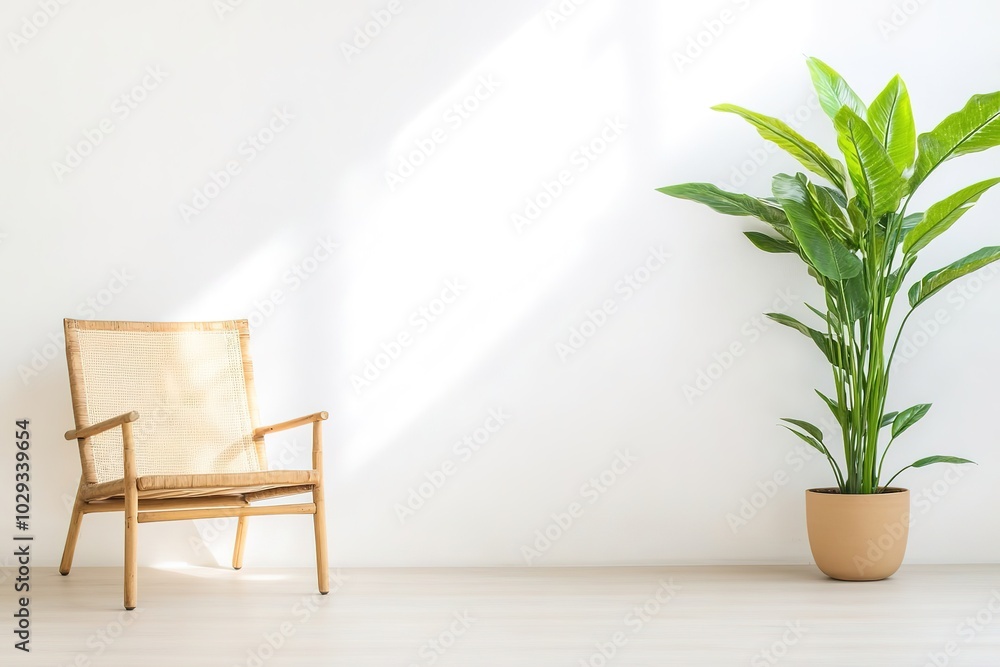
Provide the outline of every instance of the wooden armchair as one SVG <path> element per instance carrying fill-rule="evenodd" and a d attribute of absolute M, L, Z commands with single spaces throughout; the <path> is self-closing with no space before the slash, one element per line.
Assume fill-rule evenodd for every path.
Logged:
<path fill-rule="evenodd" d="M 64 320 L 70 384 L 76 428 L 64 436 L 79 443 L 82 471 L 60 568 L 61 575 L 69 574 L 83 515 L 94 512 L 123 511 L 125 520 L 124 608 L 131 610 L 137 605 L 137 533 L 138 523 L 220 517 L 239 517 L 232 566 L 241 569 L 249 516 L 283 514 L 313 514 L 319 592 L 329 592 L 323 479 L 321 423 L 329 414 L 321 412 L 269 426 L 259 426 L 246 320 L 197 323 L 104 322 Z M 312 423 L 312 470 L 268 470 L 263 435 Z M 311 492 L 311 503 L 250 506 L 255 501 Z"/>

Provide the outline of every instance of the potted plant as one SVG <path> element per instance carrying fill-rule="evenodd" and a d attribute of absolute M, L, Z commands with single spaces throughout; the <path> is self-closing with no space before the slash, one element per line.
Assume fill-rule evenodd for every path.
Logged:
<path fill-rule="evenodd" d="M 834 416 L 842 437 L 843 459 L 817 426 L 804 420 L 783 418 L 784 426 L 827 458 L 837 486 L 806 491 L 807 524 L 811 550 L 819 568 L 834 579 L 875 580 L 893 575 L 903 558 L 909 522 L 909 492 L 891 485 L 900 471 L 941 463 L 961 464 L 972 462 L 955 456 L 928 456 L 887 477 L 883 464 L 894 441 L 928 413 L 929 403 L 898 410 L 887 410 L 890 371 L 901 333 L 913 312 L 950 283 L 999 259 L 1000 247 L 985 247 L 913 282 L 906 294 L 907 312 L 895 332 L 890 332 L 890 317 L 898 295 L 920 252 L 961 218 L 1000 178 L 987 179 L 964 188 L 919 213 L 908 210 L 918 187 L 946 160 L 1000 145 L 1000 92 L 973 96 L 963 109 L 947 117 L 930 132 L 916 135 L 908 91 L 897 75 L 867 107 L 838 73 L 816 58 L 807 61 L 822 110 L 833 120 L 843 163 L 781 121 L 728 103 L 712 108 L 745 118 L 764 137 L 792 155 L 811 174 L 774 175 L 771 196 L 763 197 L 727 192 L 707 183 L 690 183 L 660 188 L 664 194 L 701 203 L 723 214 L 758 218 L 774 232 L 744 231 L 751 243 L 764 252 L 798 257 L 821 288 L 824 302 L 808 305 L 813 322 L 809 324 L 784 314 L 770 313 L 768 317 L 808 337 L 825 357 L 833 373 L 833 391 L 816 393 Z"/>

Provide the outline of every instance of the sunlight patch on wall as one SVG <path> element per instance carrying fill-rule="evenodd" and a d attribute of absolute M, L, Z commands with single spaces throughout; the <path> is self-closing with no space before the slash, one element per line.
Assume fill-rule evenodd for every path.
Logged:
<path fill-rule="evenodd" d="M 170 319 L 177 321 L 191 321 L 214 320 L 226 317 L 250 319 L 251 327 L 262 324 L 268 317 L 271 311 L 263 302 L 269 298 L 275 290 L 281 289 L 283 268 L 295 260 L 294 244 L 286 237 L 276 235 L 246 255 L 244 259 L 227 271 L 220 273 L 217 279 L 170 313 Z"/>
<path fill-rule="evenodd" d="M 383 194 L 368 204 L 345 202 L 347 210 L 365 211 L 366 238 L 378 251 L 348 256 L 350 283 L 344 286 L 343 315 L 338 321 L 338 340 L 349 352 L 349 373 L 363 378 L 366 366 L 383 361 L 376 378 L 356 391 L 344 426 L 346 463 L 352 471 L 362 466 L 407 429 L 426 409 L 455 388 L 537 314 L 593 251 L 592 228 L 610 213 L 610 204 L 628 181 L 627 155 L 620 142 L 630 129 L 631 110 L 623 107 L 629 84 L 621 43 L 602 40 L 607 11 L 577 16 L 576 23 L 553 31 L 544 20 L 531 20 L 467 72 L 401 129 L 387 147 Z M 420 312 L 435 307 L 443 295 L 452 300 L 432 322 Z M 411 342 L 391 361 L 384 356 L 401 334 Z M 531 340 L 528 344 L 546 347 L 546 340 Z"/>

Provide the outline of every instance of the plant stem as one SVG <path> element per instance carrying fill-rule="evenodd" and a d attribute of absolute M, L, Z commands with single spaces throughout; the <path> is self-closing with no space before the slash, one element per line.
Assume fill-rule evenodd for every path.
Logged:
<path fill-rule="evenodd" d="M 884 449 L 881 457 L 879 463 L 876 478 L 876 485 L 878 480 L 881 476 L 881 474 L 885 457 L 889 449 L 893 443 L 895 439 L 893 436 L 889 441 Z"/>
<path fill-rule="evenodd" d="M 890 478 L 883 488 L 889 488 L 896 477 L 898 477 L 901 473 L 910 468 L 913 467 L 912 464 L 903 468 Z"/>
<path fill-rule="evenodd" d="M 907 313 L 900 325 L 895 338 L 888 360 L 886 370 L 887 376 L 893 361 L 897 346 L 904 328 L 910 316 L 916 311 L 912 307 Z"/>

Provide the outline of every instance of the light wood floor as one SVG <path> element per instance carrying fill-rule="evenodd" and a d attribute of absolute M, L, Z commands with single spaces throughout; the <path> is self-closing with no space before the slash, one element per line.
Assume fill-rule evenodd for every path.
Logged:
<path fill-rule="evenodd" d="M 139 608 L 130 614 L 121 610 L 121 570 L 112 568 L 77 568 L 65 579 L 52 568 L 32 572 L 33 651 L 29 657 L 13 649 L 8 628 L 0 665 L 33 664 L 48 667 L 207 665 L 213 667 L 343 666 L 347 667 L 478 666 L 710 666 L 745 665 L 921 667 L 925 665 L 1000 666 L 1000 566 L 908 566 L 885 582 L 852 584 L 828 580 L 812 567 L 698 567 L 569 569 L 397 569 L 335 570 L 330 596 L 318 597 L 311 570 L 140 569 Z M 12 609 L 13 593 L 7 585 L 3 609 Z"/>

